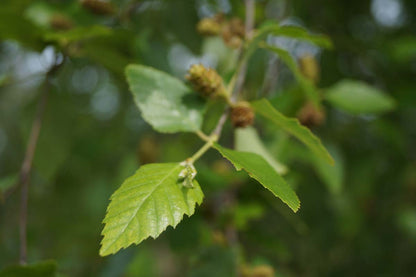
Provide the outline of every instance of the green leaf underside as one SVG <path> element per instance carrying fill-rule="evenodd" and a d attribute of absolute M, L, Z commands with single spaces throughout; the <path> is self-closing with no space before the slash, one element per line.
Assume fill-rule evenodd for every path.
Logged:
<path fill-rule="evenodd" d="M 311 161 L 318 175 L 328 188 L 330 192 L 336 194 L 341 192 L 343 185 L 344 178 L 345 174 L 345 169 L 344 162 L 342 154 L 338 148 L 333 145 L 328 145 L 328 148 L 335 160 L 335 166 L 330 166 L 318 157 L 311 155 Z"/>
<path fill-rule="evenodd" d="M 51 260 L 47 260 L 33 264 L 23 265 L 12 265 L 6 267 L 0 271 L 0 277 L 52 277 L 56 276 L 57 266 L 56 262 Z"/>
<path fill-rule="evenodd" d="M 285 116 L 279 112 L 272 106 L 268 100 L 264 99 L 260 99 L 260 100 L 253 102 L 252 105 L 256 112 L 269 120 L 304 143 L 312 152 L 321 157 L 327 162 L 332 165 L 334 164 L 334 160 L 325 148 L 318 137 L 317 137 L 307 128 L 301 125 L 299 121 L 295 118 L 289 118 Z"/>
<path fill-rule="evenodd" d="M 290 53 L 283 49 L 275 47 L 268 45 L 264 45 L 264 48 L 277 54 L 280 58 L 288 67 L 292 72 L 294 76 L 302 88 L 309 100 L 311 100 L 318 108 L 320 105 L 320 96 L 316 88 L 312 82 L 305 77 L 304 77 L 299 68 L 296 62 L 290 54 Z"/>
<path fill-rule="evenodd" d="M 257 131 L 252 127 L 247 127 L 243 128 L 235 128 L 235 150 L 249 152 L 257 154 L 261 156 L 275 169 L 277 173 L 281 174 L 285 174 L 288 170 L 286 166 L 274 158 L 266 148 L 258 135 Z"/>
<path fill-rule="evenodd" d="M 267 189 L 271 191 L 274 195 L 278 197 L 285 203 L 295 212 L 299 209 L 300 205 L 299 199 L 294 191 L 274 169 L 266 160 L 257 154 L 248 152 L 241 152 L 225 148 L 215 143 L 213 147 L 219 151 L 221 155 L 230 161 L 238 171 L 244 169 L 249 175 L 251 177 L 255 179 Z"/>
<path fill-rule="evenodd" d="M 312 34 L 310 33 L 305 29 L 301 27 L 297 26 L 281 26 L 278 28 L 271 28 L 270 31 L 271 34 L 277 36 L 283 36 L 307 41 L 316 45 L 319 46 L 330 49 L 333 47 L 332 43 L 329 37 L 325 35 L 319 34 Z"/>
<path fill-rule="evenodd" d="M 326 91 L 325 97 L 331 104 L 340 109 L 352 114 L 373 113 L 379 113 L 391 110 L 395 107 L 395 101 L 390 96 L 371 86 L 363 82 L 345 79 L 335 84 Z"/>
<path fill-rule="evenodd" d="M 138 244 L 145 239 L 149 237 L 156 238 L 169 226 L 175 227 L 182 219 L 184 214 L 189 216 L 193 214 L 195 209 L 196 204 L 201 204 L 203 199 L 203 194 L 197 181 L 193 180 L 193 188 L 184 187 L 179 180 L 179 174 L 185 167 L 177 163 L 168 163 L 164 164 L 150 164 L 142 166 L 134 175 L 125 180 L 121 186 L 111 197 L 111 202 L 108 207 L 106 216 L 104 220 L 105 226 L 102 233 L 104 237 L 101 244 L 100 255 L 104 256 L 115 253 L 121 249 L 125 248 L 134 243 Z"/>
<path fill-rule="evenodd" d="M 204 103 L 200 97 L 196 94 L 181 81 L 168 74 L 146 66 L 138 65 L 129 65 L 126 69 L 126 75 L 129 86 L 134 98 L 135 102 L 141 111 L 143 118 L 156 130 L 160 132 L 172 133 L 181 131 L 186 132 L 193 132 L 199 130 L 202 124 L 204 108 Z"/>
<path fill-rule="evenodd" d="M 313 34 L 308 33 L 307 30 L 297 26 L 281 26 L 275 23 L 264 26 L 257 30 L 257 31 L 251 40 L 246 43 L 245 47 L 246 49 L 243 57 L 240 62 L 247 61 L 259 46 L 259 44 L 265 40 L 268 35 L 283 36 L 306 41 L 317 45 L 326 48 L 332 48 L 332 43 L 330 39 L 325 35 Z"/>
<path fill-rule="evenodd" d="M 55 32 L 49 32 L 45 33 L 43 37 L 47 41 L 53 41 L 66 43 L 71 42 L 84 40 L 89 39 L 96 37 L 106 36 L 111 35 L 111 29 L 100 25 L 94 25 L 96 26 L 83 27 L 79 27 L 71 29 L 67 31 Z"/>

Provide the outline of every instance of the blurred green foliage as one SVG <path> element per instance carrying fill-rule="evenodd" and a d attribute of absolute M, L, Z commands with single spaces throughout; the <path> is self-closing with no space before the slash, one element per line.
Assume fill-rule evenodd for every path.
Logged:
<path fill-rule="evenodd" d="M 308 53 L 319 62 L 320 78 L 317 85 L 324 93 L 341 79 L 364 80 L 396 101 L 396 108 L 389 113 L 352 115 L 324 101 L 326 123 L 312 128 L 328 147 L 336 162 L 335 167 L 328 167 L 309 155 L 303 146 L 259 118 L 257 124 L 265 146 L 289 169 L 284 178 L 294 187 L 302 202 L 299 212 L 295 214 L 244 174 L 237 172 L 214 151 L 208 152 L 207 158 L 198 162 L 198 180 L 206 196 L 202 205 L 191 218 L 186 218 L 175 229 L 170 228 L 156 240 L 149 239 L 140 245 L 102 259 L 98 254 L 102 221 L 110 194 L 142 164 L 150 162 L 176 162 L 191 155 L 201 144 L 193 134 L 158 135 L 142 119 L 129 92 L 123 72 L 128 63 L 139 63 L 171 73 L 181 79 L 191 64 L 199 62 L 215 67 L 226 80 L 235 68 L 236 51 L 225 47 L 220 38 L 202 38 L 196 31 L 197 20 L 219 12 L 244 19 L 244 2 L 237 0 L 161 0 L 153 1 L 113 0 L 114 13 L 96 14 L 78 1 L 40 0 L 3 0 L 0 7 L 0 214 L 0 269 L 17 263 L 19 254 L 18 220 L 19 202 L 18 190 L 8 193 L 20 169 L 43 81 L 56 53 L 65 61 L 53 79 L 31 175 L 28 222 L 28 264 L 54 259 L 61 276 L 232 276 L 239 272 L 254 272 L 257 266 L 273 267 L 276 276 L 413 276 L 416 272 L 416 85 L 414 78 L 416 71 L 416 2 L 409 0 L 334 1 L 256 0 L 256 26 L 268 21 L 299 25 L 313 32 L 327 34 L 333 42 L 334 50 L 325 51 L 304 42 L 270 37 L 269 42 L 284 48 L 297 60 Z M 285 115 L 296 116 L 304 103 L 303 93 L 284 61 L 260 48 L 250 60 L 244 94 L 249 101 L 264 95 Z M 230 147 L 233 143 L 233 135 L 228 125 L 221 142 Z"/>

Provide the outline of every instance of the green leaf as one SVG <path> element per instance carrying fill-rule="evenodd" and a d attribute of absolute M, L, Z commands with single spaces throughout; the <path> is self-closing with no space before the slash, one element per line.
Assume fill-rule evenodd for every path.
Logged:
<path fill-rule="evenodd" d="M 248 127 L 244 128 L 235 128 L 235 149 L 238 151 L 242 151 L 249 152 L 257 154 L 261 156 L 280 174 L 285 174 L 288 170 L 286 166 L 282 164 L 274 158 L 266 148 L 261 140 L 258 135 L 257 131 L 252 127 Z"/>
<path fill-rule="evenodd" d="M 98 25 L 93 25 L 95 26 L 78 27 L 65 31 L 47 32 L 49 33 L 44 34 L 44 39 L 47 41 L 57 42 L 64 45 L 68 43 L 73 42 L 89 39 L 96 37 L 106 36 L 111 35 L 112 32 L 110 28 Z"/>
<path fill-rule="evenodd" d="M 14 174 L 12 175 L 11 175 L 0 178 L 0 199 L 1 199 L 4 193 L 8 190 L 15 185 L 17 185 L 18 179 L 18 174 Z"/>
<path fill-rule="evenodd" d="M 336 194 L 341 192 L 343 185 L 344 177 L 345 173 L 344 168 L 344 162 L 341 154 L 338 148 L 334 147 L 328 147 L 332 156 L 335 161 L 334 167 L 329 165 L 321 158 L 316 156 L 311 156 L 311 162 L 320 178 L 325 183 L 327 187 L 330 192 Z"/>
<path fill-rule="evenodd" d="M 249 56 L 258 48 L 258 44 L 262 41 L 267 38 L 268 35 L 283 36 L 307 41 L 322 47 L 332 49 L 332 43 L 330 39 L 325 35 L 313 34 L 308 33 L 304 28 L 295 26 L 281 26 L 277 24 L 268 24 L 258 29 L 251 41 L 249 41 L 246 47 L 246 55 Z"/>
<path fill-rule="evenodd" d="M 159 236 L 169 225 L 175 227 L 182 219 L 184 214 L 189 216 L 193 214 L 195 209 L 195 204 L 201 204 L 203 198 L 203 194 L 197 181 L 193 179 L 193 188 L 185 187 L 179 175 L 186 167 L 178 163 L 167 163 L 165 164 L 150 164 L 142 166 L 134 175 L 125 180 L 121 186 L 111 197 L 111 202 L 108 207 L 106 216 L 104 220 L 105 226 L 102 233 L 104 237 L 101 244 L 100 255 L 104 256 L 115 253 L 121 249 L 125 248 L 134 243 L 138 244 L 149 236 L 155 238 Z"/>
<path fill-rule="evenodd" d="M 297 138 L 305 144 L 312 152 L 321 157 L 333 166 L 334 160 L 322 144 L 319 138 L 314 135 L 309 129 L 301 125 L 296 118 L 289 118 L 278 112 L 266 99 L 262 99 L 251 103 L 256 112 L 261 115 L 270 120 L 275 124 L 284 130 Z"/>
<path fill-rule="evenodd" d="M 44 45 L 41 39 L 42 34 L 42 30 L 38 29 L 33 23 L 21 16 L 21 13 L 16 13 L 11 11 L 5 10 L 0 10 L 0 40 L 8 39 L 13 40 L 18 42 L 22 45 L 33 49 L 41 51 Z"/>
<path fill-rule="evenodd" d="M 181 81 L 165 73 L 152 68 L 140 65 L 129 65 L 126 69 L 126 74 L 130 89 L 134 96 L 135 101 L 142 113 L 143 118 L 157 131 L 170 133 L 183 131 L 186 132 L 193 132 L 201 129 L 204 109 L 204 103 L 200 97 L 196 94 Z"/>
<path fill-rule="evenodd" d="M 320 96 L 318 91 L 315 86 L 310 80 L 303 76 L 303 75 L 299 69 L 297 62 L 293 59 L 289 52 L 283 49 L 275 47 L 268 45 L 261 46 L 277 54 L 280 58 L 288 67 L 293 73 L 295 78 L 299 83 L 309 100 L 312 101 L 318 108 L 320 105 Z"/>
<path fill-rule="evenodd" d="M 329 37 L 325 35 L 319 34 L 314 34 L 308 33 L 308 31 L 301 27 L 295 26 L 281 26 L 278 28 L 274 28 L 276 29 L 271 28 L 271 34 L 277 36 L 283 36 L 297 39 L 306 41 L 314 44 L 321 47 L 329 49 L 332 49 L 333 47 L 332 43 Z"/>
<path fill-rule="evenodd" d="M 342 110 L 352 114 L 375 113 L 385 112 L 393 109 L 396 104 L 393 98 L 377 89 L 363 82 L 359 81 L 345 79 L 340 81 L 326 90 L 325 98 L 334 106 Z"/>
<path fill-rule="evenodd" d="M 0 277 L 51 277 L 56 276 L 57 266 L 55 261 L 47 260 L 49 261 L 45 261 L 33 264 L 25 265 L 15 265 L 9 266 L 5 268 L 0 271 Z"/>
<path fill-rule="evenodd" d="M 299 209 L 300 205 L 299 199 L 294 191 L 274 169 L 266 160 L 257 154 L 246 152 L 241 152 L 225 148 L 217 144 L 214 144 L 214 148 L 218 150 L 222 155 L 232 163 L 237 170 L 244 169 L 249 175 L 251 177 L 255 179 L 263 185 L 266 189 L 270 190 L 273 194 L 281 199 L 285 203 L 295 212 Z"/>

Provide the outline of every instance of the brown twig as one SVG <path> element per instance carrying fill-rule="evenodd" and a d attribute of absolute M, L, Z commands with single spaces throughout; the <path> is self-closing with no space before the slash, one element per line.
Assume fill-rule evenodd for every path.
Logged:
<path fill-rule="evenodd" d="M 215 135 L 218 137 L 220 137 L 223 127 L 227 119 L 229 112 L 229 108 L 227 107 L 224 111 L 219 120 L 216 126 L 212 132 L 210 136 Z"/>
<path fill-rule="evenodd" d="M 26 264 L 27 256 L 27 218 L 28 202 L 29 182 L 31 170 L 41 128 L 44 113 L 50 89 L 50 78 L 61 64 L 57 58 L 55 63 L 47 73 L 45 78 L 43 91 L 38 103 L 35 118 L 33 122 L 25 155 L 19 175 L 19 180 L 16 187 L 21 186 L 20 203 L 19 229 L 20 247 L 20 264 Z"/>
<path fill-rule="evenodd" d="M 245 22 L 245 27 L 246 39 L 251 39 L 254 25 L 255 8 L 255 4 L 254 0 L 245 0 L 246 15 Z M 236 102 L 238 96 L 242 89 L 245 79 L 246 72 L 247 68 L 247 64 L 245 61 L 238 67 L 238 74 L 234 85 L 231 90 L 231 102 Z M 229 113 L 229 108 L 226 108 L 223 113 L 218 122 L 217 125 L 212 133 L 219 137 L 222 131 L 222 129 L 225 123 Z M 241 52 L 239 56 L 241 60 L 243 57 L 243 52 Z"/>

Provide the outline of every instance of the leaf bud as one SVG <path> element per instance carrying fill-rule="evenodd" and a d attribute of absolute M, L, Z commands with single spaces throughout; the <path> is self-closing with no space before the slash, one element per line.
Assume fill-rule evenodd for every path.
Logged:
<path fill-rule="evenodd" d="M 325 111 L 316 107 L 315 106 L 312 102 L 308 102 L 304 104 L 304 105 L 300 110 L 297 115 L 297 117 L 302 125 L 309 127 L 318 126 L 322 125 L 325 121 L 326 117 Z"/>

